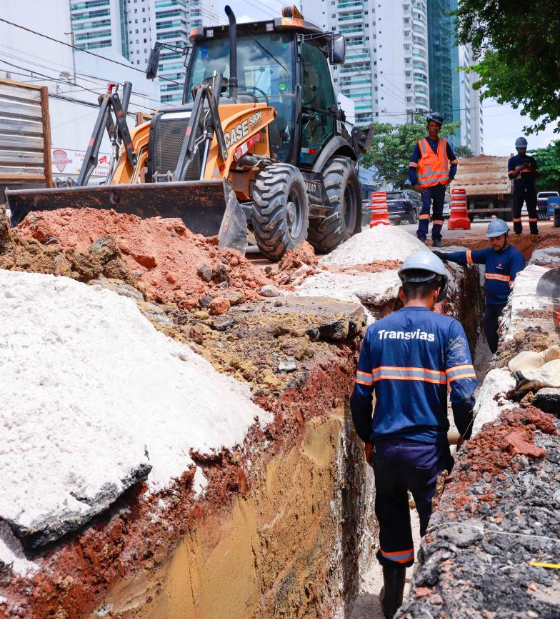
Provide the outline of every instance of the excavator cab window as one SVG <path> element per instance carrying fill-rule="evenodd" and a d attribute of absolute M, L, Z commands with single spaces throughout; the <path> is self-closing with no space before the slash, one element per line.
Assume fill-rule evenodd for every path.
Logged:
<path fill-rule="evenodd" d="M 333 109 L 336 109 L 336 101 L 332 85 L 332 81 L 327 59 L 318 40 L 310 40 L 302 42 L 301 58 L 302 113 L 303 111 L 300 164 L 312 166 L 315 160 L 325 144 L 334 134 L 334 119 Z"/>
<path fill-rule="evenodd" d="M 288 159 L 291 141 L 294 134 L 295 50 L 293 33 L 272 32 L 274 33 L 238 34 L 237 43 L 238 87 L 238 103 L 262 102 L 274 107 L 277 112 L 276 118 L 269 127 L 271 154 L 274 159 L 283 162 Z M 186 83 L 186 103 L 193 101 L 192 88 L 211 76 L 216 71 L 221 72 L 225 78 L 229 78 L 229 39 L 225 37 L 197 41 L 193 50 Z M 222 105 L 234 101 L 228 100 L 226 91 L 223 96 Z"/>

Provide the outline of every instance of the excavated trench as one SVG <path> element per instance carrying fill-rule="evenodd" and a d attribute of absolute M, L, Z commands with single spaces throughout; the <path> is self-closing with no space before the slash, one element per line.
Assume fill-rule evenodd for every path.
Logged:
<path fill-rule="evenodd" d="M 377 544 L 372 470 L 363 461 L 362 444 L 353 431 L 348 406 L 362 334 L 366 324 L 363 307 L 376 319 L 399 308 L 394 288 L 390 295 L 358 297 L 362 303 L 290 296 L 263 299 L 255 289 L 272 283 L 233 255 L 210 254 L 215 262 L 198 268 L 200 279 L 190 279 L 200 288 L 185 298 L 163 294 L 176 284 L 168 266 L 157 282 L 151 266 L 135 271 L 123 260 L 122 241 L 98 243 L 89 237 L 81 254 L 78 232 L 69 249 L 15 239 L 25 251 L 12 248 L 4 256 L 3 268 L 61 274 L 105 287 L 136 300 L 141 311 L 157 329 L 174 339 L 188 344 L 218 370 L 250 385 L 253 402 L 273 414 L 273 421 L 265 427 L 254 424 L 241 446 L 216 453 L 190 452 L 194 465 L 164 490 L 149 495 L 144 483 L 131 488 L 110 508 L 82 528 L 39 550 L 26 550 L 25 557 L 39 568 L 34 573 L 19 575 L 0 563 L 0 617 L 19 617 L 375 617 L 380 581 L 374 579 L 372 591 L 360 589 L 360 580 L 378 566 L 374 558 Z M 484 298 L 479 268 L 450 266 L 453 281 L 448 298 L 438 311 L 456 317 L 464 326 L 482 380 L 491 360 L 480 337 Z M 436 536 L 422 544 L 412 591 L 401 612 L 407 617 L 440 617 L 439 597 L 444 598 L 433 575 L 453 557 Z M 458 497 L 463 506 L 480 506 L 465 491 L 469 451 L 462 451 L 458 459 L 459 476 L 444 492 L 434 517 L 434 524 Z M 279 286 L 292 273 L 299 279 L 315 269 L 296 261 L 290 268 L 281 266 L 274 283 Z M 151 247 L 137 253 L 144 263 L 159 263 L 159 255 Z M 398 265 L 373 261 L 369 270 L 388 273 Z M 474 574 L 457 582 L 441 580 L 442 588 L 466 584 L 467 592 Z M 225 315 L 211 309 L 215 299 L 228 300 Z M 525 416 L 513 424 L 521 427 L 526 419 L 541 429 L 537 417 Z M 237 273 L 251 273 L 251 277 L 237 280 L 237 292 L 231 282 Z M 167 233 L 175 241 L 186 233 L 172 227 Z M 492 483 L 493 470 L 482 473 L 485 485 Z M 356 616 L 356 602 L 362 600 L 361 614 Z M 127 247 L 126 257 L 133 256 L 133 248 Z M 50 239 L 48 227 L 40 232 Z M 145 291 L 156 291 L 151 300 Z M 448 617 L 460 617 L 447 609 Z M 435 540 L 435 553 L 428 547 Z"/>
<path fill-rule="evenodd" d="M 472 438 L 457 455 L 455 469 L 445 482 L 443 493 L 434 503 L 434 511 L 427 534 L 422 541 L 410 590 L 397 616 L 404 618 L 554 618 L 560 614 L 560 581 L 557 575 L 560 533 L 557 516 L 560 505 L 560 480 L 558 476 L 560 453 L 559 390 L 551 389 L 513 394 L 515 382 L 507 368 L 508 362 L 521 351 L 541 351 L 559 343 L 553 316 L 557 301 L 536 295 L 537 282 L 547 269 L 559 266 L 560 258 L 555 245 L 547 250 L 532 246 L 526 254 L 528 265 L 518 276 L 504 314 L 498 351 L 493 357 L 478 349 L 480 389 Z M 545 237 L 543 247 L 548 249 L 554 241 Z"/>

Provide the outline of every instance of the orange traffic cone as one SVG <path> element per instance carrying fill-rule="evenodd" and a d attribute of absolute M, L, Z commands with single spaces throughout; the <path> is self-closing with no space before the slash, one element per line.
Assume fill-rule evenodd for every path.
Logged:
<path fill-rule="evenodd" d="M 451 195 L 450 216 L 448 222 L 448 229 L 450 230 L 459 229 L 470 230 L 471 224 L 467 211 L 467 198 L 465 189 L 459 188 L 461 189 L 453 189 Z"/>
<path fill-rule="evenodd" d="M 371 207 L 371 216 L 370 228 L 379 225 L 391 225 L 388 216 L 388 210 L 386 192 L 372 192 L 370 205 Z"/>

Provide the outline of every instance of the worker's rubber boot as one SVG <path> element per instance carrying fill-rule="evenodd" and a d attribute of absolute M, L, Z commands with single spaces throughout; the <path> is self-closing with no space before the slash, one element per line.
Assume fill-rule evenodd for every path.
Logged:
<path fill-rule="evenodd" d="M 438 248 L 443 246 L 443 244 L 441 240 L 440 239 L 436 239 L 432 241 L 432 247 Z"/>
<path fill-rule="evenodd" d="M 397 564 L 393 566 L 383 566 L 383 573 L 384 585 L 380 594 L 380 601 L 385 618 L 393 618 L 398 609 L 402 605 L 405 583 L 406 571 L 406 567 Z"/>

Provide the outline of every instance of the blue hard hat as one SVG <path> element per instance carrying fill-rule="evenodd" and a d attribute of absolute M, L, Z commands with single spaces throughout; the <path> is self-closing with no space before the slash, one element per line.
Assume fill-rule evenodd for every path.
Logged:
<path fill-rule="evenodd" d="M 490 238 L 498 237 L 498 236 L 509 233 L 509 228 L 507 224 L 504 220 L 500 219 L 495 219 L 490 222 L 487 229 L 487 237 Z"/>
<path fill-rule="evenodd" d="M 528 144 L 527 140 L 523 137 L 518 137 L 520 138 L 516 139 L 515 146 L 517 148 L 527 148 Z"/>
<path fill-rule="evenodd" d="M 444 119 L 442 115 L 440 113 L 436 112 L 432 112 L 427 115 L 427 122 L 433 121 L 440 125 L 440 126 L 443 125 Z"/>
<path fill-rule="evenodd" d="M 398 274 L 403 284 L 408 283 L 416 283 L 429 282 L 437 278 L 441 278 L 442 282 L 441 291 L 438 297 L 438 302 L 442 301 L 446 296 L 448 283 L 448 274 L 445 266 L 442 260 L 430 251 L 419 251 L 408 256 L 399 270 Z"/>

